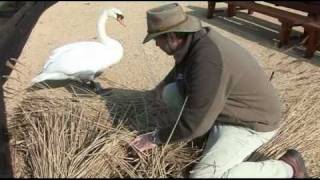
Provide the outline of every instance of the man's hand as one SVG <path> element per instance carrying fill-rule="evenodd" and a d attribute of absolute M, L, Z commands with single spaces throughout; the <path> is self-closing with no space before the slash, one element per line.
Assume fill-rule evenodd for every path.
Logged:
<path fill-rule="evenodd" d="M 150 133 L 143 134 L 138 136 L 131 142 L 128 144 L 135 148 L 141 152 L 151 149 L 155 148 L 157 146 L 154 142 L 153 144 L 153 135 L 152 137 L 153 132 L 148 132 Z"/>

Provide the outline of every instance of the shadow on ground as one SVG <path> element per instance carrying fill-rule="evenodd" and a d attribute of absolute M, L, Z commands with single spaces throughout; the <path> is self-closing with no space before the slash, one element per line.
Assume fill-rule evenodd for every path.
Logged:
<path fill-rule="evenodd" d="M 164 113 L 166 113 L 166 107 L 159 102 L 157 102 L 151 91 L 147 91 L 141 90 L 120 88 L 116 87 L 103 89 L 103 91 L 96 93 L 93 92 L 93 90 L 81 83 L 73 80 L 48 80 L 38 83 L 28 88 L 28 92 L 32 92 L 40 90 L 47 89 L 63 88 L 69 93 L 76 96 L 87 97 L 93 97 L 94 94 L 96 94 L 101 97 L 104 101 L 107 109 L 111 115 L 115 127 L 121 122 L 125 122 L 125 126 L 131 130 L 139 131 L 139 134 L 145 132 L 152 131 L 158 126 L 162 124 L 161 122 L 167 120 L 164 117 Z M 167 123 L 163 123 L 163 125 L 167 125 Z"/>
<path fill-rule="evenodd" d="M 319 51 L 315 53 L 314 57 L 310 59 L 303 58 L 305 49 L 302 45 L 298 45 L 301 41 L 300 36 L 302 33 L 293 29 L 293 30 L 290 36 L 291 37 L 288 46 L 277 48 L 277 43 L 279 42 L 279 38 L 278 34 L 280 30 L 280 25 L 255 17 L 246 13 L 248 11 L 238 11 L 236 16 L 232 17 L 227 17 L 225 12 L 226 8 L 216 8 L 214 15 L 212 19 L 207 19 L 207 8 L 205 8 L 189 5 L 188 8 L 192 10 L 186 13 L 192 15 L 207 23 L 244 38 L 250 41 L 256 42 L 260 45 L 275 50 L 275 51 L 282 52 L 288 56 L 295 58 L 300 61 L 305 61 L 311 63 L 315 65 L 320 66 L 320 55 Z M 278 21 L 275 18 L 274 21 Z"/>
<path fill-rule="evenodd" d="M 168 125 L 165 117 L 167 110 L 165 106 L 156 100 L 154 96 L 151 91 L 147 91 L 131 89 L 116 88 L 112 88 L 106 93 L 101 95 L 106 103 L 106 107 L 112 115 L 115 126 L 120 122 L 125 122 L 125 124 L 128 129 L 138 131 L 138 134 L 144 133 L 152 131 L 157 127 L 165 125 Z"/>
<path fill-rule="evenodd" d="M 69 93 L 77 95 L 81 94 L 82 95 L 90 94 L 94 93 L 93 89 L 89 87 L 90 86 L 85 84 L 74 80 L 70 80 L 69 79 L 65 80 L 46 80 L 42 82 L 38 83 L 37 83 L 33 85 L 27 89 L 28 92 L 41 90 L 44 89 L 48 89 L 65 88 Z M 105 89 L 106 92 L 109 89 Z"/>

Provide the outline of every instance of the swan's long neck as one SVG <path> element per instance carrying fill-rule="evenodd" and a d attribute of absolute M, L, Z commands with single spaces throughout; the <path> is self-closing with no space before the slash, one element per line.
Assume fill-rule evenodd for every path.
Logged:
<path fill-rule="evenodd" d="M 108 11 L 104 11 L 106 12 L 103 12 L 98 21 L 97 26 L 97 31 L 98 37 L 101 43 L 102 43 L 109 48 L 113 49 L 112 53 L 113 59 L 114 62 L 108 62 L 111 64 L 117 63 L 122 57 L 123 55 L 123 48 L 121 44 L 117 41 L 107 36 L 105 28 L 107 20 L 108 20 Z"/>
<path fill-rule="evenodd" d="M 100 41 L 101 42 L 106 45 L 108 45 L 110 42 L 115 41 L 111 38 L 107 36 L 109 35 L 107 35 L 105 29 L 106 23 L 108 19 L 108 14 L 107 12 L 103 12 L 98 21 L 97 26 L 97 31 L 98 37 Z"/>

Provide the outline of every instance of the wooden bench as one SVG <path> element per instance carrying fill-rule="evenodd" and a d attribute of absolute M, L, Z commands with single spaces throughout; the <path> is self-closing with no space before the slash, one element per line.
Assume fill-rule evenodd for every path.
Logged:
<path fill-rule="evenodd" d="M 209 19 L 213 18 L 214 10 L 215 12 L 215 7 L 217 2 L 224 2 L 222 1 L 208 1 L 208 5 L 207 18 L 209 18 Z M 248 14 L 252 14 L 253 12 L 250 10 L 248 10 Z M 241 10 L 244 8 L 237 8 L 237 10 Z"/>
<path fill-rule="evenodd" d="M 252 1 L 226 1 L 228 4 L 227 16 L 230 17 L 235 16 L 236 12 L 236 7 L 240 6 L 239 7 L 247 9 L 252 11 L 261 13 L 278 19 L 281 23 L 280 39 L 280 43 L 277 45 L 280 47 L 283 45 L 287 45 L 289 41 L 289 37 L 293 26 L 300 26 L 306 23 L 311 21 L 311 19 L 305 16 L 293 13 L 283 10 L 265 5 L 259 4 Z"/>
<path fill-rule="evenodd" d="M 319 40 L 320 36 L 319 37 L 320 31 L 320 20 L 316 21 L 315 21 L 303 24 L 303 26 L 307 36 L 309 36 L 307 41 L 305 45 L 306 47 L 305 57 L 308 58 L 314 57 L 313 56 L 315 51 L 320 48 Z"/>

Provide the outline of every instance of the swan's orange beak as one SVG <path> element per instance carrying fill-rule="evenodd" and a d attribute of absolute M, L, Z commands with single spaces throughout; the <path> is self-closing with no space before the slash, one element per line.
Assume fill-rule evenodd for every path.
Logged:
<path fill-rule="evenodd" d="M 123 23 L 124 16 L 120 15 L 117 15 L 117 19 L 116 19 L 119 23 L 125 27 L 127 26 Z"/>
<path fill-rule="evenodd" d="M 121 18 L 121 21 L 119 18 L 118 22 L 125 27 L 126 27 L 126 26 Z"/>

